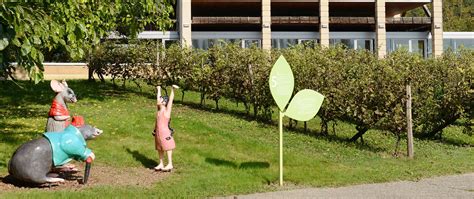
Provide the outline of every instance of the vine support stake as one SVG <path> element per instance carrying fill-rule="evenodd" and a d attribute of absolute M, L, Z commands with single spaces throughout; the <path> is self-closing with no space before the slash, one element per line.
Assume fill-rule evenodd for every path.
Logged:
<path fill-rule="evenodd" d="M 406 107 L 407 121 L 407 140 L 408 156 L 411 160 L 414 156 L 413 139 L 412 119 L 412 101 L 411 86 L 409 83 L 406 87 L 407 97 Z"/>

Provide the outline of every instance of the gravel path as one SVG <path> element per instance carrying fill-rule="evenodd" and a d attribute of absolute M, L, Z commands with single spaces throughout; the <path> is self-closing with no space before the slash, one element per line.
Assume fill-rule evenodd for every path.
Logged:
<path fill-rule="evenodd" d="M 386 183 L 358 185 L 345 187 L 333 188 L 312 188 L 284 191 L 237 196 L 231 196 L 227 198 L 312 198 L 385 198 L 465 198 L 474 199 L 474 173 L 459 175 L 447 176 L 424 179 L 416 182 L 408 181 L 403 181 Z"/>

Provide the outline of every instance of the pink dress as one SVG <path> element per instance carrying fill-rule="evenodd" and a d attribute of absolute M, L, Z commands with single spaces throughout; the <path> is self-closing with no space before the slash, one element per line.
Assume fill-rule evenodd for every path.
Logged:
<path fill-rule="evenodd" d="M 157 121 L 158 127 L 158 132 L 156 132 L 155 137 L 155 149 L 161 151 L 167 151 L 171 150 L 175 148 L 175 142 L 172 136 L 171 135 L 171 130 L 170 130 L 168 125 L 170 120 L 170 118 L 166 117 L 164 113 L 164 111 L 160 111 L 159 114 Z"/>

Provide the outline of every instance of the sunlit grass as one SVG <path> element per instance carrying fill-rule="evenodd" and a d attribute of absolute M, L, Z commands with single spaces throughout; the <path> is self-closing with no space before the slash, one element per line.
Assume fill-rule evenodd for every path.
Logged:
<path fill-rule="evenodd" d="M 0 193 L 0 196 L 41 197 L 193 197 L 218 196 L 268 191 L 282 189 L 278 187 L 278 130 L 276 124 L 263 123 L 252 120 L 244 114 L 244 106 L 228 100 L 220 100 L 220 112 L 213 109 L 214 103 L 208 99 L 206 108 L 195 108 L 200 101 L 198 93 L 186 92 L 184 104 L 178 91 L 172 115 L 172 126 L 175 130 L 176 149 L 174 153 L 174 164 L 176 168 L 170 177 L 152 187 L 121 187 L 97 186 L 74 192 L 66 191 L 28 190 Z M 296 131 L 285 129 L 284 140 L 284 177 L 288 187 L 312 187 L 331 186 L 404 180 L 414 180 L 425 177 L 470 172 L 474 171 L 473 137 L 461 133 L 462 129 L 454 125 L 444 132 L 446 142 L 421 140 L 415 139 L 415 160 L 409 160 L 403 154 L 400 158 L 393 155 L 396 140 L 391 133 L 371 130 L 364 136 L 365 144 L 348 142 L 347 139 L 357 132 L 352 125 L 338 122 L 333 133 L 331 125 L 329 136 L 319 135 L 319 119 L 308 122 L 309 132 L 303 132 L 303 124 L 299 123 Z M 69 84 L 79 96 L 79 103 L 69 105 L 70 113 L 85 116 L 86 122 L 104 130 L 104 135 L 87 143 L 97 156 L 96 163 L 113 167 L 153 167 L 157 158 L 152 135 L 155 107 L 155 95 L 153 87 L 142 85 L 142 91 L 132 85 L 126 89 L 115 89 L 110 84 L 92 83 L 85 81 L 70 81 Z M 49 88 L 49 82 L 33 85 L 26 82 L 19 82 L 26 89 L 21 89 L 9 82 L 0 82 L 1 89 L 0 94 L 0 176 L 7 176 L 7 163 L 15 149 L 26 141 L 40 136 L 45 127 L 47 112 L 54 94 Z M 138 159 L 131 152 L 136 152 L 146 159 Z M 402 143 L 401 154 L 406 153 L 406 144 Z"/>

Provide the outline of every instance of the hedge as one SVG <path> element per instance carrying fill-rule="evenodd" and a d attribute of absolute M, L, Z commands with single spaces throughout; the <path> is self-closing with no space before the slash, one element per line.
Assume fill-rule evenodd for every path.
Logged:
<path fill-rule="evenodd" d="M 90 69 L 101 76 L 110 75 L 114 81 L 117 78 L 130 81 L 143 80 L 152 85 L 163 85 L 178 84 L 183 88 L 182 92 L 193 90 L 201 93 L 201 105 L 208 99 L 213 100 L 219 109 L 219 99 L 226 98 L 244 104 L 247 114 L 270 121 L 274 105 L 268 86 L 268 77 L 272 64 L 282 53 L 290 64 L 294 73 L 296 90 L 307 88 L 315 90 L 323 94 L 326 98 L 318 115 L 321 119 L 321 132 L 327 134 L 329 122 L 342 121 L 354 123 L 358 132 L 351 140 L 358 140 L 368 129 L 380 129 L 390 131 L 398 137 L 406 131 L 406 84 L 411 85 L 413 100 L 413 119 L 415 136 L 433 138 L 441 135 L 443 129 L 461 118 L 466 118 L 466 133 L 472 133 L 471 122 L 473 118 L 474 86 L 474 50 L 463 50 L 458 53 L 448 52 L 441 57 L 425 59 L 417 55 L 401 50 L 391 53 L 384 59 L 378 59 L 372 52 L 361 50 L 348 50 L 340 46 L 327 48 L 298 45 L 288 49 L 267 51 L 255 47 L 242 49 L 238 44 L 222 42 L 205 51 L 174 45 L 166 49 L 147 42 L 131 42 L 126 45 L 120 45 L 108 40 L 96 48 L 92 55 L 89 64 Z"/>

